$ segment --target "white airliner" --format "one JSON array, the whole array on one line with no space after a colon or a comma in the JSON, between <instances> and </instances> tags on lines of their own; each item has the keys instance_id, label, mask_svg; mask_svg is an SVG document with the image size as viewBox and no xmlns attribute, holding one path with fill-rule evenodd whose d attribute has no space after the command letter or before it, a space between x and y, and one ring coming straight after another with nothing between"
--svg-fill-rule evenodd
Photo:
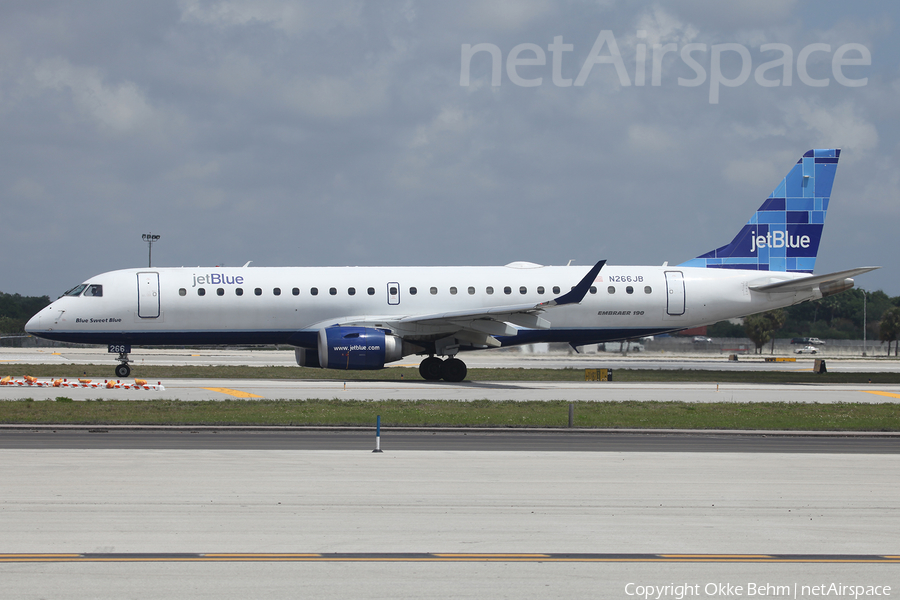
<instances>
[{"instance_id":1,"label":"white airliner","mask_svg":"<svg viewBox=\"0 0 900 600\"><path fill-rule=\"evenodd\" d=\"M282 344L295 346L298 365L336 369L379 369L410 354L426 355L419 370L426 380L462 381L468 370L457 354L470 350L544 342L566 342L575 346L671 332L817 299L852 288L854 276L879 267L865 267L818 276L812 275L840 150L808 150L730 243L677 266L608 266L602 260L586 272L584 267L555 267L519 262L500 267L422 267L156 268L118 270L98 275L75 287L35 315L25 327L30 334L54 340L106 345L119 354L118 377L128 377L130 345Z\"/></svg>"}]
</instances>

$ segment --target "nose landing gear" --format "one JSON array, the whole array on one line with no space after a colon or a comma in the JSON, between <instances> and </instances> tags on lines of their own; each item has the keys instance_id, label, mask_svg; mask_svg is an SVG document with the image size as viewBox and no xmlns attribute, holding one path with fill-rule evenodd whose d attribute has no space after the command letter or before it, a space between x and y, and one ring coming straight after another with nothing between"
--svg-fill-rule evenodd
<instances>
[{"instance_id":1,"label":"nose landing gear","mask_svg":"<svg viewBox=\"0 0 900 600\"><path fill-rule=\"evenodd\" d=\"M116 368L115 371L116 376L120 378L124 378L129 376L131 371L129 364L130 361L127 353L123 352L119 354L118 361L119 359L120 363Z\"/></svg>"},{"instance_id":2,"label":"nose landing gear","mask_svg":"<svg viewBox=\"0 0 900 600\"><path fill-rule=\"evenodd\" d=\"M118 360L120 364L116 367L115 372L116 376L120 378L124 378L129 376L131 371L129 364L131 362L128 355L131 350L131 346L128 344L108 344L108 353L118 353Z\"/></svg>"},{"instance_id":3,"label":"nose landing gear","mask_svg":"<svg viewBox=\"0 0 900 600\"><path fill-rule=\"evenodd\" d=\"M434 381L442 379L449 382L460 382L464 380L467 374L467 368L464 362L454 357L446 360L442 360L434 356L430 356L422 361L419 368L420 374L425 380Z\"/></svg>"}]
</instances>

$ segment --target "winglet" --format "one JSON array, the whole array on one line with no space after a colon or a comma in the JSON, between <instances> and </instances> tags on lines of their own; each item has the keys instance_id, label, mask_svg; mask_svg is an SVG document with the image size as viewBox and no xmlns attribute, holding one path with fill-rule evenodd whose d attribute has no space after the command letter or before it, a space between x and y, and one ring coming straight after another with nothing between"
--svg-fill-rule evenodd
<instances>
[{"instance_id":1,"label":"winglet","mask_svg":"<svg viewBox=\"0 0 900 600\"><path fill-rule=\"evenodd\" d=\"M594 282L599 272L605 264L607 260L601 260L592 268L574 288L567 293L551 301L538 305L539 307L565 305L566 304L576 304L581 302Z\"/></svg>"}]
</instances>

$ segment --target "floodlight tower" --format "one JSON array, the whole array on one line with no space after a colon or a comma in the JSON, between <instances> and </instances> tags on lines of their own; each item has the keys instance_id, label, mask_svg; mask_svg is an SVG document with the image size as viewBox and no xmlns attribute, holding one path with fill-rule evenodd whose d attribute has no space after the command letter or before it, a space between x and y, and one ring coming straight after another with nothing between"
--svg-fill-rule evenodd
<instances>
[{"instance_id":1,"label":"floodlight tower","mask_svg":"<svg viewBox=\"0 0 900 600\"><path fill-rule=\"evenodd\" d=\"M157 234L148 233L146 234L142 234L142 239L148 243L148 268L152 266L152 244L160 239L161 236Z\"/></svg>"}]
</instances>

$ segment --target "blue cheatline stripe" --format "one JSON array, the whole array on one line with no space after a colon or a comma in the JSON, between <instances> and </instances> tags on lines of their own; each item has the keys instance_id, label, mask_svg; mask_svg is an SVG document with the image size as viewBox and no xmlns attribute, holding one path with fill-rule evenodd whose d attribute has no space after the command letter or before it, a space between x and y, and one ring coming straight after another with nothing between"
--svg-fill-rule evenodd
<instances>
[{"instance_id":1,"label":"blue cheatline stripe","mask_svg":"<svg viewBox=\"0 0 900 600\"><path fill-rule=\"evenodd\" d=\"M135 346L168 345L213 345L230 344L289 345L314 349L317 345L318 330L302 331L251 331L233 330L229 331L186 331L148 332L134 331L113 333L70 331L54 331L40 334L43 337L59 341L101 345L114 344L131 344ZM519 329L516 336L505 336L496 338L506 345L552 342L574 343L580 345L655 335L676 330L671 328L559 328L547 330Z\"/></svg>"}]
</instances>

